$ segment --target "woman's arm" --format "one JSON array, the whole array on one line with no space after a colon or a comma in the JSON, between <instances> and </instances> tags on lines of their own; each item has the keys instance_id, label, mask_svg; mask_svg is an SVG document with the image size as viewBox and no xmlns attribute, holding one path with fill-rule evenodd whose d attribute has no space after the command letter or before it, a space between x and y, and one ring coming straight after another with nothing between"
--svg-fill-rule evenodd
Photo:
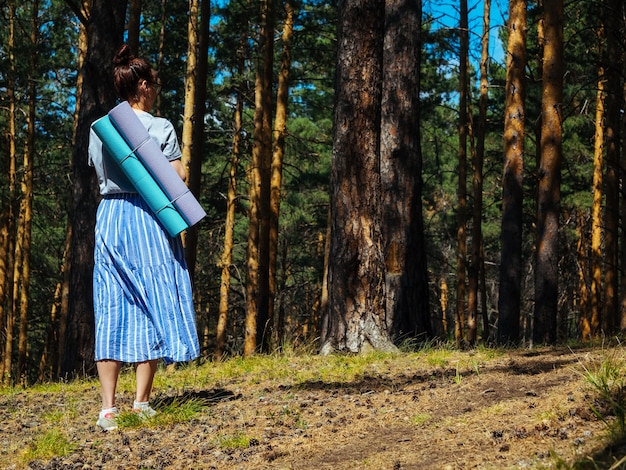
<instances>
[{"instance_id":1,"label":"woman's arm","mask_svg":"<svg viewBox=\"0 0 626 470\"><path fill-rule=\"evenodd\" d=\"M186 182L187 176L185 169L180 158L175 160L171 160L170 162L171 164L174 168L177 173L184 182Z\"/></svg>"}]
</instances>

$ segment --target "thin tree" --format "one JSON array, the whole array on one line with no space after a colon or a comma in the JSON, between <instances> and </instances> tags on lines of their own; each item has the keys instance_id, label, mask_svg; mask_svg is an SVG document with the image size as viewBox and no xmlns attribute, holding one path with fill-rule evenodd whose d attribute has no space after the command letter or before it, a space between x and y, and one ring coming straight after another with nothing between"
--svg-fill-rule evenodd
<instances>
[{"instance_id":1,"label":"thin tree","mask_svg":"<svg viewBox=\"0 0 626 470\"><path fill-rule=\"evenodd\" d=\"M385 5L385 29L384 34L380 148L380 166L382 209L382 230L384 242L385 269L386 323L391 336L396 338L430 336L431 328L428 307L428 282L422 208L422 160L419 129L420 101L421 0L386 0Z\"/></svg>"},{"instance_id":2,"label":"thin tree","mask_svg":"<svg viewBox=\"0 0 626 470\"><path fill-rule=\"evenodd\" d=\"M553 0L544 3L544 34L545 40L543 56L542 95L542 119L540 149L540 160L537 175L538 182L537 197L537 218L535 296L535 302L533 328L533 344L555 343L557 330L559 248L560 187L562 156L562 107L563 85L563 0Z\"/></svg>"},{"instance_id":3,"label":"thin tree","mask_svg":"<svg viewBox=\"0 0 626 470\"><path fill-rule=\"evenodd\" d=\"M580 320L581 338L584 340L591 337L591 328L590 323L591 313L591 277L593 274L591 266L593 262L590 255L589 239L586 228L586 222L585 211L579 209L576 215L577 245L576 249L578 261L577 265L578 269L578 294L577 299L580 312ZM588 234L592 237L594 235Z\"/></svg>"},{"instance_id":4,"label":"thin tree","mask_svg":"<svg viewBox=\"0 0 626 470\"><path fill-rule=\"evenodd\" d=\"M20 209L18 228L18 239L21 243L15 248L21 251L21 264L19 268L19 308L20 316L18 346L17 379L26 384L26 363L28 351L28 326L29 296L31 275L30 264L32 240L33 198L33 171L35 155L36 122L37 81L31 78L28 83L27 139L24 151ZM31 9L29 56L29 75L32 77L36 76L37 62L37 52L39 40L39 0L32 0Z\"/></svg>"},{"instance_id":5,"label":"thin tree","mask_svg":"<svg viewBox=\"0 0 626 470\"><path fill-rule=\"evenodd\" d=\"M602 321L602 327L606 334L612 334L622 321L617 318L619 312L618 277L619 219L620 178L619 174L621 121L620 114L622 112L624 96L620 78L623 55L623 29L623 17L620 13L623 7L623 1L617 0L605 0L603 17L607 51L606 69L606 105L605 114L606 166L605 186L606 196L605 208L604 261L604 291Z\"/></svg>"},{"instance_id":6,"label":"thin tree","mask_svg":"<svg viewBox=\"0 0 626 470\"><path fill-rule=\"evenodd\" d=\"M272 126L271 117L272 105L273 27L274 17L272 0L261 0L261 20L259 34L257 66L255 86L254 139L250 172L250 203L246 290L246 309L244 355L248 356L254 353L259 345L263 350L267 346L269 322L268 313L269 285L269 209L271 156L272 144Z\"/></svg>"},{"instance_id":7,"label":"thin tree","mask_svg":"<svg viewBox=\"0 0 626 470\"><path fill-rule=\"evenodd\" d=\"M188 186L194 195L199 198L201 189L202 165L204 157L205 139L204 131L205 127L208 63L210 12L210 0L200 0L197 41L197 51L195 83L195 96L193 102L194 109L193 114L190 151L190 155L188 163ZM195 225L186 231L186 259L192 280L195 276L195 272L198 244L198 234L199 226Z\"/></svg>"},{"instance_id":8,"label":"thin tree","mask_svg":"<svg viewBox=\"0 0 626 470\"><path fill-rule=\"evenodd\" d=\"M226 207L226 215L224 231L224 247L220 262L221 274L217 327L216 334L216 344L214 356L217 360L223 358L226 350L226 342L231 275L232 257L234 242L234 231L237 195L237 175L243 144L243 126L242 122L243 114L245 77L244 77L246 49L248 34L248 25L246 21L241 27L239 44L237 50L237 65L234 75L238 81L235 90L234 131L229 174Z\"/></svg>"},{"instance_id":9,"label":"thin tree","mask_svg":"<svg viewBox=\"0 0 626 470\"><path fill-rule=\"evenodd\" d=\"M480 83L479 109L475 137L475 145L472 156L472 184L474 200L472 218L472 240L470 261L468 271L468 343L472 345L476 343L478 334L478 298L480 274L484 267L482 252L483 169L488 98L488 64L489 58L490 0L484 0L483 25L483 32L481 40ZM487 322L483 326L483 339L487 338L489 326Z\"/></svg>"},{"instance_id":10,"label":"thin tree","mask_svg":"<svg viewBox=\"0 0 626 470\"><path fill-rule=\"evenodd\" d=\"M594 147L593 184L592 182L593 200L591 210L591 254L590 267L591 271L590 312L581 311L581 336L583 340L590 339L597 336L600 331L602 279L602 210L603 188L604 117L605 70L601 64L598 69L598 77L596 99Z\"/></svg>"},{"instance_id":11,"label":"thin tree","mask_svg":"<svg viewBox=\"0 0 626 470\"><path fill-rule=\"evenodd\" d=\"M320 352L325 355L335 351L359 353L371 350L394 350L386 324L383 243L381 229L381 218L379 155L384 19L384 0L341 0L338 5L338 41L330 204L331 208L331 233L328 278L328 308L323 313Z\"/></svg>"},{"instance_id":12,"label":"thin tree","mask_svg":"<svg viewBox=\"0 0 626 470\"><path fill-rule=\"evenodd\" d=\"M187 49L185 77L185 88L183 118L181 141L182 163L188 175L192 156L193 139L192 137L194 120L198 118L195 114L197 77L198 45L198 28L199 0L189 0L189 6L187 36Z\"/></svg>"},{"instance_id":13,"label":"thin tree","mask_svg":"<svg viewBox=\"0 0 626 470\"><path fill-rule=\"evenodd\" d=\"M622 275L621 277L620 292L620 301L619 324L620 329L622 332L626 331L626 276ZM621 204L621 220L626 222L626 191L622 191L620 200ZM623 242L621 245L620 260L622 268L626 267L626 246ZM621 168L626 169L626 145L622 144L621 163ZM622 60L622 75L626 78L626 60ZM622 129L626 129L626 113L622 113ZM626 81L624 79L622 93L626 101ZM622 15L626 13L626 9L622 4ZM624 230L622 227L622 237L624 234Z\"/></svg>"},{"instance_id":14,"label":"thin tree","mask_svg":"<svg viewBox=\"0 0 626 470\"><path fill-rule=\"evenodd\" d=\"M87 28L88 46L84 63L79 73L83 75L83 88L80 98L80 106L76 139L72 157L73 202L70 217L73 223L70 259L70 274L69 305L61 376L72 375L81 372L91 372L94 368L94 338L92 284L95 218L98 187L93 169L88 166L86 158L90 126L93 121L107 113L115 105L116 97L112 82L112 59L123 38L127 0L94 0L88 13L72 0L65 0Z\"/></svg>"},{"instance_id":15,"label":"thin tree","mask_svg":"<svg viewBox=\"0 0 626 470\"><path fill-rule=\"evenodd\" d=\"M284 5L286 13L282 33L282 53L279 71L274 126L274 140L271 167L270 195L269 252L269 282L268 317L270 321L274 318L275 297L277 292L277 261L279 226L283 162L285 151L286 122L289 97L289 78L291 63L291 45L293 33L295 12L292 0L286 0ZM283 319L281 314L277 323L277 336L279 344L282 344Z\"/></svg>"},{"instance_id":16,"label":"thin tree","mask_svg":"<svg viewBox=\"0 0 626 470\"><path fill-rule=\"evenodd\" d=\"M467 253L467 166L468 108L467 97L469 88L468 69L468 57L469 41L467 0L460 0L460 18L459 31L460 43L459 66L459 109L458 130L459 134L458 153L457 222L457 252L456 275L456 305L455 328L455 339L457 346L461 346L465 340L466 312L466 275Z\"/></svg>"},{"instance_id":17,"label":"thin tree","mask_svg":"<svg viewBox=\"0 0 626 470\"><path fill-rule=\"evenodd\" d=\"M506 57L506 94L504 128L504 164L502 188L501 257L498 309L499 313L497 333L498 342L502 344L519 341L522 262L522 235L523 181L525 104L526 30L527 0L509 0L508 38Z\"/></svg>"},{"instance_id":18,"label":"thin tree","mask_svg":"<svg viewBox=\"0 0 626 470\"><path fill-rule=\"evenodd\" d=\"M16 17L15 4L12 0L8 5L9 23L9 30L7 44L7 49L9 60L9 70L7 82L8 117L8 130L7 134L8 146L8 202L2 212L2 223L0 235L2 236L0 267L0 309L2 322L0 326L4 328L4 343L1 349L2 354L0 364L0 382L4 384L9 383L12 379L11 375L12 371L13 340L15 320L15 313L13 307L13 285L15 234L14 236L17 193L17 150L16 146L17 132L17 102L15 86L16 65L15 46L16 26L15 28Z\"/></svg>"},{"instance_id":19,"label":"thin tree","mask_svg":"<svg viewBox=\"0 0 626 470\"><path fill-rule=\"evenodd\" d=\"M157 63L157 70L161 70L161 68L164 62L164 51L167 26L168 15L167 8L167 0L161 0L161 17L159 35L159 41ZM161 94L159 93L156 100L155 107L155 114L160 116L161 106Z\"/></svg>"}]
</instances>

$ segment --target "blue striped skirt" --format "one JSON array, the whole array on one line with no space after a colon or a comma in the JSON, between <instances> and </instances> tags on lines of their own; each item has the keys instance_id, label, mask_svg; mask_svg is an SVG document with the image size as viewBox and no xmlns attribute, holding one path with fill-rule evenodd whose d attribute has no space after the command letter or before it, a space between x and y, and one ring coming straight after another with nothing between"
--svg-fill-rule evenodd
<instances>
[{"instance_id":1,"label":"blue striped skirt","mask_svg":"<svg viewBox=\"0 0 626 470\"><path fill-rule=\"evenodd\" d=\"M172 238L166 233L141 197L135 193L103 197L97 210L95 236L95 260L93 281L95 324L95 361L109 359L132 363L161 358L168 362L188 361L197 357L199 352L191 285L180 237Z\"/></svg>"}]
</instances>

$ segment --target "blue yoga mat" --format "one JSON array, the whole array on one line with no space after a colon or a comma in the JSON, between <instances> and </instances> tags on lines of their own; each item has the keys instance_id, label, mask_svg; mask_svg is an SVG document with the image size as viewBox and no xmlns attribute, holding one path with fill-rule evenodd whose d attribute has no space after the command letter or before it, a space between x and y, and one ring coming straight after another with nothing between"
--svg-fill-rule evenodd
<instances>
[{"instance_id":1,"label":"blue yoga mat","mask_svg":"<svg viewBox=\"0 0 626 470\"><path fill-rule=\"evenodd\" d=\"M108 116L104 116L93 123L92 128L102 142L105 149L113 158L148 205L170 236L174 237L190 226L173 205L165 193L137 157L130 147L118 132L111 122Z\"/></svg>"},{"instance_id":2,"label":"blue yoga mat","mask_svg":"<svg viewBox=\"0 0 626 470\"><path fill-rule=\"evenodd\" d=\"M193 194L176 172L161 150L158 144L153 140L137 115L128 102L124 101L111 110L108 115L112 123L165 193L179 212L191 227L207 215Z\"/></svg>"}]
</instances>

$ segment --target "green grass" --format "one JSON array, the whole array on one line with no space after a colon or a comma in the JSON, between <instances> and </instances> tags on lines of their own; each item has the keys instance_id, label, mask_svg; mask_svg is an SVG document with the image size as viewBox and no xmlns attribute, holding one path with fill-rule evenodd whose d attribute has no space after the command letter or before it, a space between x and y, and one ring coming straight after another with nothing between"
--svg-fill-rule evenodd
<instances>
[{"instance_id":1,"label":"green grass","mask_svg":"<svg viewBox=\"0 0 626 470\"><path fill-rule=\"evenodd\" d=\"M618 440L626 437L626 360L622 349L614 348L598 363L594 365L586 365L581 363L584 378L596 393L605 410L604 412L596 406L592 406L593 411L606 425L608 430L614 439ZM613 419L608 419L607 415L612 415Z\"/></svg>"},{"instance_id":2,"label":"green grass","mask_svg":"<svg viewBox=\"0 0 626 470\"><path fill-rule=\"evenodd\" d=\"M241 432L236 433L231 435L226 434L224 435L220 435L215 438L215 442L218 447L223 450L232 450L248 448L254 442L254 438L248 436Z\"/></svg>"},{"instance_id":3,"label":"green grass","mask_svg":"<svg viewBox=\"0 0 626 470\"><path fill-rule=\"evenodd\" d=\"M62 457L70 454L74 450L74 446L63 432L57 428L53 428L43 434L37 435L27 448L23 452L21 456L23 462L27 463L37 459L47 460L56 457Z\"/></svg>"}]
</instances>

